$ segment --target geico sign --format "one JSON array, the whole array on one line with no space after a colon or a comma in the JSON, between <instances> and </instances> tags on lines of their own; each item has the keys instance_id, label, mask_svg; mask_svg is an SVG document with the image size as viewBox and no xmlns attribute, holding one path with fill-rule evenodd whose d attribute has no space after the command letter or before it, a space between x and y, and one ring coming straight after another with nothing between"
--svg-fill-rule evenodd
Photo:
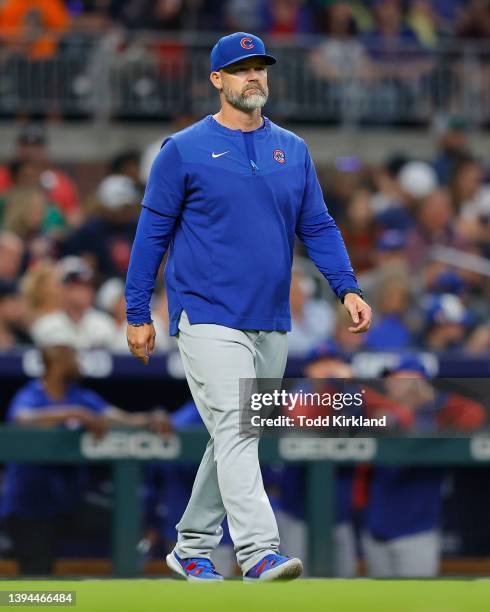
<instances>
[{"instance_id":1,"label":"geico sign","mask_svg":"<svg viewBox=\"0 0 490 612\"><path fill-rule=\"evenodd\" d=\"M367 438L298 438L282 438L279 442L279 453L284 459L293 460L307 459L316 460L326 459L347 460L370 460L374 458L377 450L377 439Z\"/></svg>"},{"instance_id":2,"label":"geico sign","mask_svg":"<svg viewBox=\"0 0 490 612\"><path fill-rule=\"evenodd\" d=\"M175 436L160 437L148 432L137 432L133 433L119 432L111 432L99 440L89 433L84 433L81 438L81 444L80 451L83 456L90 459L110 458L164 459L171 459L179 457L181 449L180 439Z\"/></svg>"},{"instance_id":3,"label":"geico sign","mask_svg":"<svg viewBox=\"0 0 490 612\"><path fill-rule=\"evenodd\" d=\"M476 460L485 461L490 461L490 436L476 436L471 438L470 445L470 453L472 458Z\"/></svg>"}]
</instances>

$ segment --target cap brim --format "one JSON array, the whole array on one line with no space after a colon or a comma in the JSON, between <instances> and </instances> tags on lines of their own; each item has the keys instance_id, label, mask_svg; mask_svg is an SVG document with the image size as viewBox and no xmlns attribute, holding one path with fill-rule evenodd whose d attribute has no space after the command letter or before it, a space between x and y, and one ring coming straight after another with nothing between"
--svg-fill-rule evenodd
<instances>
[{"instance_id":1,"label":"cap brim","mask_svg":"<svg viewBox=\"0 0 490 612\"><path fill-rule=\"evenodd\" d=\"M259 57L265 59L267 65L271 65L276 64L277 60L274 56L266 54L244 54L246 55L239 56L231 60L225 64L215 69L220 70L247 59L255 57Z\"/></svg>"}]
</instances>

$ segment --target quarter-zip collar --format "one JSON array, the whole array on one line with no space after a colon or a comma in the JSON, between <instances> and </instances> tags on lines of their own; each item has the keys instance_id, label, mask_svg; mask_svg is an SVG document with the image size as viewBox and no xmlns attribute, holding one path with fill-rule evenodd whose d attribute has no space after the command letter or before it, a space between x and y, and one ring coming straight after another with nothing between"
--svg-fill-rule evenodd
<instances>
[{"instance_id":1,"label":"quarter-zip collar","mask_svg":"<svg viewBox=\"0 0 490 612\"><path fill-rule=\"evenodd\" d=\"M249 134L254 136L254 138L263 138L269 135L271 127L270 126L270 121L267 117L263 116L263 124L258 128L254 130L245 132L246 131L231 129L223 125L216 121L212 115L208 115L206 118L212 128L226 135L236 137L243 137L244 134Z\"/></svg>"}]
</instances>

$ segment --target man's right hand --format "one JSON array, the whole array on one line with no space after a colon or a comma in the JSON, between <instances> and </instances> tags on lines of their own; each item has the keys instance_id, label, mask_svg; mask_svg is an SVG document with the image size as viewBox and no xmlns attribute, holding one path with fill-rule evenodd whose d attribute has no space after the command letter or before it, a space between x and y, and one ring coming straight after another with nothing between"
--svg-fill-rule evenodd
<instances>
[{"instance_id":1,"label":"man's right hand","mask_svg":"<svg viewBox=\"0 0 490 612\"><path fill-rule=\"evenodd\" d=\"M133 326L128 324L127 329L127 340L129 348L132 354L142 361L146 365L148 364L149 358L154 349L156 333L152 322L141 326Z\"/></svg>"}]
</instances>

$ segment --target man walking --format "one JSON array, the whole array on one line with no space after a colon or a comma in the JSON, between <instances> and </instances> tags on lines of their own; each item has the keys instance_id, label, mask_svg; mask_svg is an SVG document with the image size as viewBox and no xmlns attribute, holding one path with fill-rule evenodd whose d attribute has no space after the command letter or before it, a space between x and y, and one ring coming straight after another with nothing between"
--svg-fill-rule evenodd
<instances>
[{"instance_id":1,"label":"man walking","mask_svg":"<svg viewBox=\"0 0 490 612\"><path fill-rule=\"evenodd\" d=\"M239 378L283 378L287 355L287 333L291 328L289 294L295 233L303 241L310 256L352 316L352 333L366 332L372 315L369 306L363 301L340 232L327 211L309 152L303 139L269 121L260 112L268 98L267 67L277 61L267 53L261 38L241 32L222 37L212 49L210 81L220 94L221 111L166 139L153 165L143 201L126 282L128 341L131 352L147 363L156 341L149 306L159 265L166 250L171 246L164 276L167 284L171 335L176 335L192 395L210 435L187 508L177 526L178 542L166 561L171 569L191 580L221 580L209 558L222 536L221 524L226 514L237 557L246 581L295 578L302 573L301 560L280 556L277 523L263 487L258 458L258 439L239 437Z\"/></svg>"}]
</instances>

